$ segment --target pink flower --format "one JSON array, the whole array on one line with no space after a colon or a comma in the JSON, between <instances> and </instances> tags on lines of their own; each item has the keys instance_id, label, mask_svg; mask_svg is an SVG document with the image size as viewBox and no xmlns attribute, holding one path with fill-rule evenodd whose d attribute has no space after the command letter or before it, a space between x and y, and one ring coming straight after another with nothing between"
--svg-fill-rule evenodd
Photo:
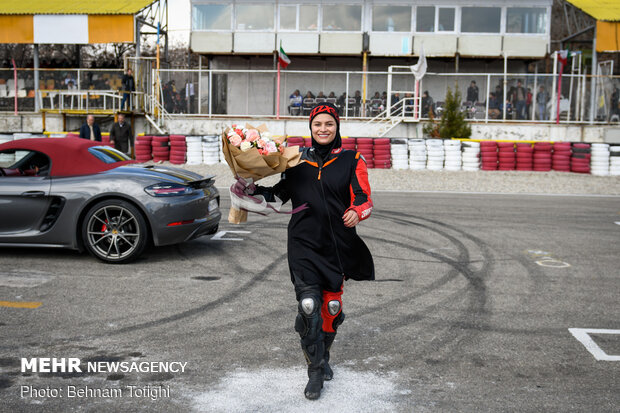
<instances>
[{"instance_id":1,"label":"pink flower","mask_svg":"<svg viewBox=\"0 0 620 413\"><path fill-rule=\"evenodd\" d=\"M266 148L264 147L268 144L267 143L266 141L262 139L258 139L256 142L258 147L261 148Z\"/></svg>"},{"instance_id":2,"label":"pink flower","mask_svg":"<svg viewBox=\"0 0 620 413\"><path fill-rule=\"evenodd\" d=\"M246 139L251 142L253 142L259 139L260 137L259 133L258 131L254 129L251 129L247 131L246 135Z\"/></svg>"},{"instance_id":3,"label":"pink flower","mask_svg":"<svg viewBox=\"0 0 620 413\"><path fill-rule=\"evenodd\" d=\"M229 140L231 144L237 147L239 147L242 141L242 139L238 134L234 133L233 135L229 136Z\"/></svg>"},{"instance_id":4,"label":"pink flower","mask_svg":"<svg viewBox=\"0 0 620 413\"><path fill-rule=\"evenodd\" d=\"M265 151L266 149L268 153L277 152L277 148L275 143L273 142L268 142L265 147Z\"/></svg>"}]
</instances>

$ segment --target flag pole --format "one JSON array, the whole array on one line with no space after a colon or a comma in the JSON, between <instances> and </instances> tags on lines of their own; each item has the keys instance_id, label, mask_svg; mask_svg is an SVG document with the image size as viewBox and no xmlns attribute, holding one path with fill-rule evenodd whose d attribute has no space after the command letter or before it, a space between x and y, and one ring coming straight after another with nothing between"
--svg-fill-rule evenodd
<instances>
[{"instance_id":1,"label":"flag pole","mask_svg":"<svg viewBox=\"0 0 620 413\"><path fill-rule=\"evenodd\" d=\"M560 70L558 80L557 100L556 105L556 124L559 124L560 118L560 104L562 79L562 75L564 68L564 63L562 60L560 63Z\"/></svg>"},{"instance_id":2,"label":"flag pole","mask_svg":"<svg viewBox=\"0 0 620 413\"><path fill-rule=\"evenodd\" d=\"M277 69L277 84L276 111L276 119L280 119L280 68L281 66L280 61L278 58Z\"/></svg>"}]
</instances>

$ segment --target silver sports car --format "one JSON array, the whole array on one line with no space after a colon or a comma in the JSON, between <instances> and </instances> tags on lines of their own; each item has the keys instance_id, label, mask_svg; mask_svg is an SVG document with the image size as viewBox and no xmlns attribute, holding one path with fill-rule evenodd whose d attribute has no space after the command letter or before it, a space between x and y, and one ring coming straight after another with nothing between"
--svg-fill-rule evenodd
<instances>
[{"instance_id":1,"label":"silver sports car","mask_svg":"<svg viewBox=\"0 0 620 413\"><path fill-rule=\"evenodd\" d=\"M60 247L81 250L86 249L97 258L110 263L126 263L139 257L149 243L158 246L178 243L217 231L221 213L219 209L219 195L212 176L205 177L182 169L138 164L120 152L99 143L77 138L41 138L16 140L0 145L0 246Z\"/></svg>"}]
</instances>

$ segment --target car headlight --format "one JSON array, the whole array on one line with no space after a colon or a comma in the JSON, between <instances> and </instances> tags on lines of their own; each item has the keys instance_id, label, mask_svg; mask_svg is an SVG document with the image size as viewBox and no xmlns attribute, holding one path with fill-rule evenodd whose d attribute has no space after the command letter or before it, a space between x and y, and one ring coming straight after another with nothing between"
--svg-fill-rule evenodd
<instances>
[{"instance_id":1,"label":"car headlight","mask_svg":"<svg viewBox=\"0 0 620 413\"><path fill-rule=\"evenodd\" d=\"M160 183L149 186L144 189L146 193L152 196L159 197L164 196L178 196L187 195L193 193L194 189L190 187L184 185L172 183Z\"/></svg>"}]
</instances>

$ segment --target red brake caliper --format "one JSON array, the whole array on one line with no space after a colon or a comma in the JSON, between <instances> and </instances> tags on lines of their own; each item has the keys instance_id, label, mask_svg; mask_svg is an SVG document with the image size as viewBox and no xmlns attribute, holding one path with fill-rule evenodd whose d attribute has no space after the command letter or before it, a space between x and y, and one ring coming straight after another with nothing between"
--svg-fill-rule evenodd
<instances>
[{"instance_id":1,"label":"red brake caliper","mask_svg":"<svg viewBox=\"0 0 620 413\"><path fill-rule=\"evenodd\" d=\"M101 230L101 232L105 232L107 228L107 225L105 224L103 224ZM106 223L108 223L108 220L105 220Z\"/></svg>"}]
</instances>

